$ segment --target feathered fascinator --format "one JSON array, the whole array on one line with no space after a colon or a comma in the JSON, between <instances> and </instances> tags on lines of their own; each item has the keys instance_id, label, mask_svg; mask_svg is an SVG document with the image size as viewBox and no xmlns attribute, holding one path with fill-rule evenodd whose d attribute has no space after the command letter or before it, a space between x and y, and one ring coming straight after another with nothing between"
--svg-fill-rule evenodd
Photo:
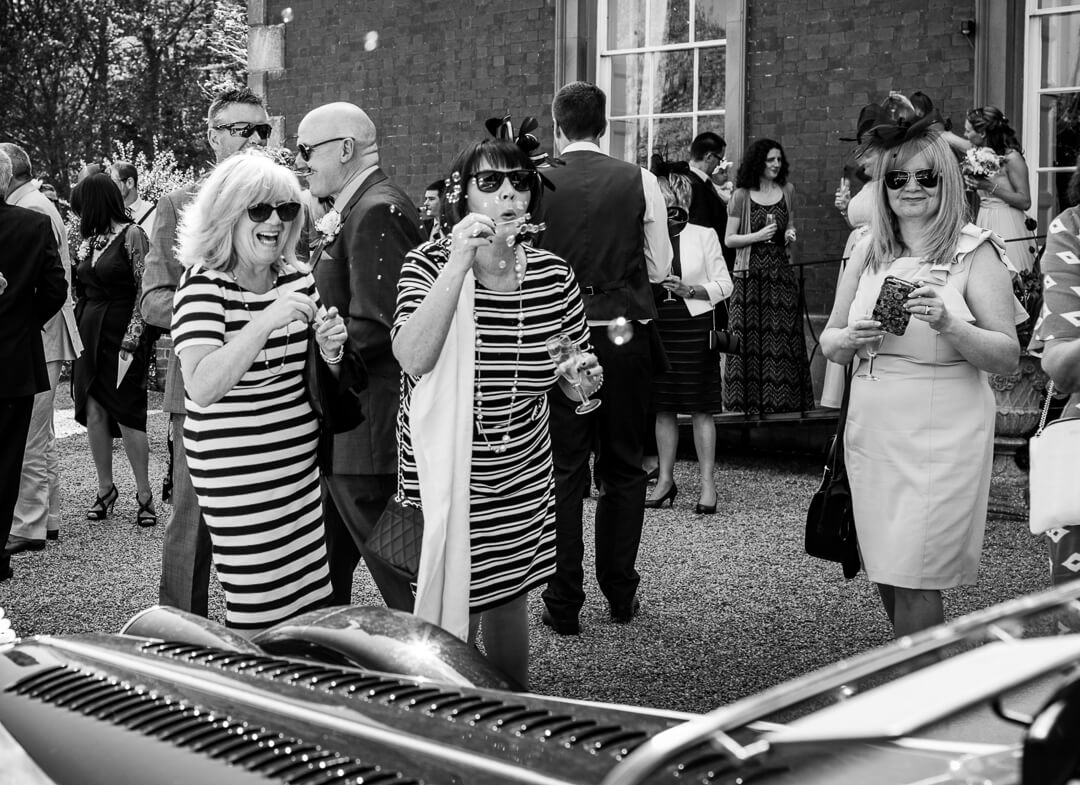
<instances>
[{"instance_id":1,"label":"feathered fascinator","mask_svg":"<svg viewBox=\"0 0 1080 785\"><path fill-rule=\"evenodd\" d=\"M943 128L943 119L928 97L920 92L912 96L918 100L918 106L902 94L894 91L879 105L868 105L860 112L858 134L861 150L872 148L890 150L908 141L925 136L929 131Z\"/></svg>"},{"instance_id":2,"label":"feathered fascinator","mask_svg":"<svg viewBox=\"0 0 1080 785\"><path fill-rule=\"evenodd\" d=\"M538 128L539 124L535 116L526 116L515 135L510 115L508 114L502 118L490 118L485 121L485 126L494 138L511 141L527 154L537 169L544 186L551 190L555 190L554 186L540 171L541 167L553 165L561 162L550 159L546 152L540 150L540 141L532 132Z\"/></svg>"}]
</instances>

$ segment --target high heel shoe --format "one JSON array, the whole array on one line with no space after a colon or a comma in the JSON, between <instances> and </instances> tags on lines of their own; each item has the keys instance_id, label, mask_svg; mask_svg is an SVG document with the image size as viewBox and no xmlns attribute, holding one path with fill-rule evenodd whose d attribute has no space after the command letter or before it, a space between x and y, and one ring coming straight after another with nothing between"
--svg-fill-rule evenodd
<instances>
[{"instance_id":1,"label":"high heel shoe","mask_svg":"<svg viewBox=\"0 0 1080 785\"><path fill-rule=\"evenodd\" d=\"M715 503L711 505L705 505L700 502L696 504L695 511L696 514L701 515L705 514L707 515L716 514L717 506Z\"/></svg>"},{"instance_id":2,"label":"high heel shoe","mask_svg":"<svg viewBox=\"0 0 1080 785\"><path fill-rule=\"evenodd\" d=\"M677 487L674 481L668 491L659 498L645 500L644 505L646 509L660 509L665 501L669 501L672 508L674 504L674 500L677 494Z\"/></svg>"},{"instance_id":3,"label":"high heel shoe","mask_svg":"<svg viewBox=\"0 0 1080 785\"><path fill-rule=\"evenodd\" d=\"M114 484L104 496L98 495L93 505L86 512L86 518L89 520L100 521L108 518L118 497L118 492Z\"/></svg>"},{"instance_id":4,"label":"high heel shoe","mask_svg":"<svg viewBox=\"0 0 1080 785\"><path fill-rule=\"evenodd\" d=\"M144 504L140 499L137 491L136 496L138 507L136 522L140 527L148 527L156 525L157 521L157 516L153 505L154 501L152 493Z\"/></svg>"}]
</instances>

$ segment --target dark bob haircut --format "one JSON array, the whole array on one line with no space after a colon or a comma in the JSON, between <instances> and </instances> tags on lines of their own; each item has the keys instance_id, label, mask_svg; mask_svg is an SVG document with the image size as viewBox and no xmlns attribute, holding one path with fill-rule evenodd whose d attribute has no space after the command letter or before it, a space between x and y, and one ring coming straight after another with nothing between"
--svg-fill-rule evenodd
<instances>
[{"instance_id":1,"label":"dark bob haircut","mask_svg":"<svg viewBox=\"0 0 1080 785\"><path fill-rule=\"evenodd\" d=\"M501 168L537 170L527 153L510 140L492 138L476 143L464 149L452 163L450 178L447 182L446 197L443 201L441 217L445 226L454 226L471 211L467 203L467 192L470 179L478 172L491 167ZM536 176L530 189L530 199L527 211L535 216L540 206L543 187L540 177Z\"/></svg>"},{"instance_id":2,"label":"dark bob haircut","mask_svg":"<svg viewBox=\"0 0 1080 785\"><path fill-rule=\"evenodd\" d=\"M113 222L126 223L131 221L130 213L125 207L119 189L107 174L94 174L81 181L73 190L71 196L71 208L80 218L80 234L84 239L107 233L111 230Z\"/></svg>"},{"instance_id":3,"label":"dark bob haircut","mask_svg":"<svg viewBox=\"0 0 1080 785\"><path fill-rule=\"evenodd\" d=\"M751 144L744 155L739 167L736 177L736 187L747 189L758 189L764 172L768 155L772 149L778 149L781 154L781 166L775 181L780 186L786 185L789 168L788 160L781 144L771 139L759 139Z\"/></svg>"}]
</instances>

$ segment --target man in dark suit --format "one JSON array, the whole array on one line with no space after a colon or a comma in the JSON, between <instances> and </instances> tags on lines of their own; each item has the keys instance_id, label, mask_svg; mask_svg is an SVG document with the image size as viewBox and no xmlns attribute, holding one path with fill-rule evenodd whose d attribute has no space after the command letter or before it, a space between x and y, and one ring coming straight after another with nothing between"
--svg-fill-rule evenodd
<instances>
[{"instance_id":1,"label":"man in dark suit","mask_svg":"<svg viewBox=\"0 0 1080 785\"><path fill-rule=\"evenodd\" d=\"M691 203L689 209L689 223L715 229L721 242L723 253L729 272L733 271L735 256L735 249L729 249L724 242L727 222L727 205L718 192L714 183L715 174L728 164L724 157L726 146L724 139L714 132L702 132L691 142L689 167L691 172Z\"/></svg>"},{"instance_id":2,"label":"man in dark suit","mask_svg":"<svg viewBox=\"0 0 1080 785\"><path fill-rule=\"evenodd\" d=\"M560 634L577 634L580 629L578 614L584 602L583 579L582 499L589 481L587 461L595 444L595 473L600 489L595 515L597 580L607 599L612 621L628 623L638 611L636 559L643 521L647 474L642 468L643 444L650 428L649 405L653 372L664 363L655 329L656 310L650 283L658 283L670 273L672 251L668 236L665 203L655 176L638 166L609 157L600 151L597 142L606 130L606 95L594 85L577 81L560 89L552 104L556 141L565 165L543 170L556 189L546 196L538 217L549 227L538 244L566 259L577 274L591 330L591 345L605 371L606 384L598 396L603 404L591 414L578 416L571 401L558 393L548 397L555 481L557 539L556 572L542 595L547 607L542 620ZM620 317L629 321L634 334L609 339L608 327Z\"/></svg>"},{"instance_id":3,"label":"man in dark suit","mask_svg":"<svg viewBox=\"0 0 1080 785\"><path fill-rule=\"evenodd\" d=\"M42 333L44 326L62 307L69 294L57 244L48 216L9 204L0 197L0 366L4 371L0 386L0 482L0 542L7 542L19 493L23 455L36 394L50 389ZM12 160L0 150L0 195L6 193L12 174ZM10 557L5 551L0 557L0 582L11 577Z\"/></svg>"},{"instance_id":4,"label":"man in dark suit","mask_svg":"<svg viewBox=\"0 0 1080 785\"><path fill-rule=\"evenodd\" d=\"M363 421L349 431L334 434L324 425L320 450L327 545L335 603L349 604L354 573L361 554L388 607L411 611L413 600L408 580L369 552L364 544L396 487L398 466L395 428L399 398L400 368L391 351L390 330L396 305L396 286L405 254L421 242L417 211L409 197L380 170L375 126L365 112L351 103L331 103L312 110L300 122L297 135L297 166L304 170L312 196L333 206L317 223L311 260L321 300L326 307L336 307L345 320L349 335L339 385L353 388Z\"/></svg>"},{"instance_id":5,"label":"man in dark suit","mask_svg":"<svg viewBox=\"0 0 1080 785\"><path fill-rule=\"evenodd\" d=\"M208 613L208 591L211 561L211 543L191 482L182 436L186 411L183 379L176 354L170 348L163 408L170 416L173 439L172 482L172 514L165 528L158 602L206 617ZM141 312L147 323L167 331L171 328L174 294L183 270L175 255L177 224L182 211L194 198L198 190L197 182L163 196L157 203L153 232L142 280ZM262 98L246 88L225 90L215 98L208 111L207 139L217 164L250 145L265 145L270 132L268 116Z\"/></svg>"}]
</instances>

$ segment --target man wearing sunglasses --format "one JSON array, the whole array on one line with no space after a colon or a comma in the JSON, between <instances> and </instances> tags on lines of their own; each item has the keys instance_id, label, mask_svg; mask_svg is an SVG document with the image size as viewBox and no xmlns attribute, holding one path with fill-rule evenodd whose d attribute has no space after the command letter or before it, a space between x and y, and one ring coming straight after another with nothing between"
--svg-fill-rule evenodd
<instances>
[{"instance_id":1,"label":"man wearing sunglasses","mask_svg":"<svg viewBox=\"0 0 1080 785\"><path fill-rule=\"evenodd\" d=\"M211 561L210 540L191 482L181 434L186 414L183 379L175 353L170 348L163 408L170 415L172 438L172 514L165 528L159 596L159 603L172 606L206 617L208 612L208 591ZM173 298L182 270L175 256L176 232L179 214L195 197L200 183L192 183L163 196L157 203L155 221L143 276L140 309L147 323L167 331L172 323ZM216 165L251 145L265 145L270 128L268 115L262 98L245 87L221 92L210 105L207 117L207 138Z\"/></svg>"},{"instance_id":2,"label":"man wearing sunglasses","mask_svg":"<svg viewBox=\"0 0 1080 785\"><path fill-rule=\"evenodd\" d=\"M340 217L340 230L314 247L311 260L323 305L336 307L345 320L349 335L338 381L339 390L352 388L364 420L355 428L335 435L324 428L320 449L327 548L334 602L349 605L354 572L361 554L388 607L411 612L413 601L408 579L368 552L365 542L396 488L397 454L395 427L399 398L400 368L391 351L390 328L396 305L398 276L406 253L421 242L417 210L405 192L391 182L380 168L375 126L366 113L354 104L339 102L316 107L301 120L297 132L297 167L302 171L314 199L330 200Z\"/></svg>"},{"instance_id":3,"label":"man wearing sunglasses","mask_svg":"<svg viewBox=\"0 0 1080 785\"><path fill-rule=\"evenodd\" d=\"M724 157L726 146L724 139L714 132L703 132L693 139L690 146L690 156L689 167L692 175L691 182L692 188L689 212L689 223L715 229L721 241L724 258L730 272L734 269L735 251L723 244L727 222L727 206L714 184L713 177L718 171L722 172L721 165L726 167L728 163Z\"/></svg>"},{"instance_id":4,"label":"man wearing sunglasses","mask_svg":"<svg viewBox=\"0 0 1080 785\"><path fill-rule=\"evenodd\" d=\"M654 325L657 314L650 283L660 283L671 271L672 250L667 231L666 205L655 176L635 165L602 154L597 143L606 130L606 96L596 85L576 81L560 89L552 105L556 141L566 165L544 170L556 189L545 197L539 217L548 227L538 244L562 257L573 267L582 291L594 351L607 378L596 412L578 417L570 400L556 393L549 397L556 503L556 572L542 595L547 607L542 620L560 634L577 634L584 597L582 563L582 498L588 484L589 452L596 450L595 472L601 491L595 512L596 571L598 582L608 602L612 621L629 623L638 611L636 558L641 535L647 482L642 463L646 433L651 427L649 401L654 370L667 363L652 350L660 345ZM609 337L609 326L620 317L632 324L632 337L616 331L617 343Z\"/></svg>"}]
</instances>

